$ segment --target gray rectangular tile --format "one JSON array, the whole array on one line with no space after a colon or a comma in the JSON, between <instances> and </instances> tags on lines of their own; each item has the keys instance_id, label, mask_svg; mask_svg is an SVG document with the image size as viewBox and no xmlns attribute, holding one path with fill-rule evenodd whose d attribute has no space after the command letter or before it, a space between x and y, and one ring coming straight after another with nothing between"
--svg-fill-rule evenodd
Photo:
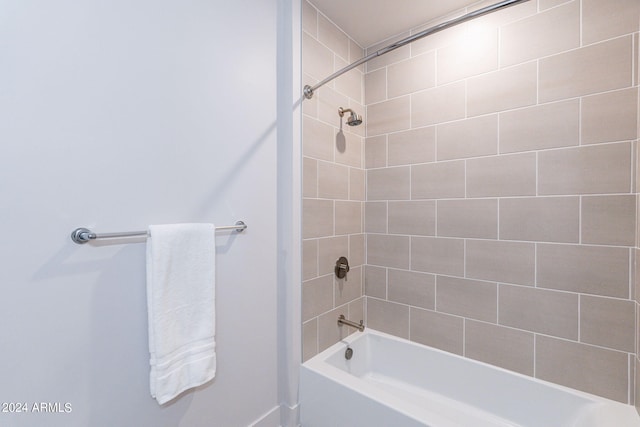
<instances>
[{"instance_id":1,"label":"gray rectangular tile","mask_svg":"<svg viewBox=\"0 0 640 427\"><path fill-rule=\"evenodd\" d=\"M403 338L409 339L409 306L392 302L379 300L379 299L368 297L366 306L367 308L366 321L366 325L373 329L387 333Z\"/></svg>"},{"instance_id":2,"label":"gray rectangular tile","mask_svg":"<svg viewBox=\"0 0 640 427\"><path fill-rule=\"evenodd\" d=\"M497 366L526 375L532 376L534 372L534 334L500 326L471 320L465 320L465 356L477 360Z\"/></svg>"},{"instance_id":3,"label":"gray rectangular tile","mask_svg":"<svg viewBox=\"0 0 640 427\"><path fill-rule=\"evenodd\" d=\"M519 286L499 285L499 324L539 333L576 340L578 339L578 294L562 292Z\"/></svg>"},{"instance_id":4,"label":"gray rectangular tile","mask_svg":"<svg viewBox=\"0 0 640 427\"><path fill-rule=\"evenodd\" d=\"M436 143L435 136L435 127L427 127L394 133L388 135L388 162L389 166L431 162L435 160L435 147Z\"/></svg>"},{"instance_id":5,"label":"gray rectangular tile","mask_svg":"<svg viewBox=\"0 0 640 427\"><path fill-rule=\"evenodd\" d=\"M525 196L536 195L536 153L531 153L518 154L497 156L467 160L466 179L467 197Z\"/></svg>"},{"instance_id":6,"label":"gray rectangular tile","mask_svg":"<svg viewBox=\"0 0 640 427\"><path fill-rule=\"evenodd\" d=\"M431 88L435 86L436 65L435 52L429 52L422 55L414 56L406 60L394 63L387 67L387 87L388 97L392 98Z\"/></svg>"},{"instance_id":7,"label":"gray rectangular tile","mask_svg":"<svg viewBox=\"0 0 640 427\"><path fill-rule=\"evenodd\" d=\"M515 22L501 28L500 49L501 66L507 66L550 55L579 47L580 43L580 2L571 2L566 4Z\"/></svg>"},{"instance_id":8,"label":"gray rectangular tile","mask_svg":"<svg viewBox=\"0 0 640 427\"><path fill-rule=\"evenodd\" d=\"M584 97L582 100L581 129L582 144L620 141L637 139L638 115L638 91L636 87L627 89Z\"/></svg>"},{"instance_id":9,"label":"gray rectangular tile","mask_svg":"<svg viewBox=\"0 0 640 427\"><path fill-rule=\"evenodd\" d=\"M308 280L314 278L318 276L318 242L316 238L311 240L304 240L302 243L302 274L303 280Z\"/></svg>"},{"instance_id":10,"label":"gray rectangular tile","mask_svg":"<svg viewBox=\"0 0 640 427\"><path fill-rule=\"evenodd\" d=\"M464 161L452 161L450 162L442 162L420 165L415 165L411 167L411 199L460 198L465 197L465 165Z\"/></svg>"},{"instance_id":11,"label":"gray rectangular tile","mask_svg":"<svg viewBox=\"0 0 640 427\"><path fill-rule=\"evenodd\" d=\"M366 199L365 184L365 180L366 172L362 169L350 168L349 173L349 199L352 200L363 201Z\"/></svg>"},{"instance_id":12,"label":"gray rectangular tile","mask_svg":"<svg viewBox=\"0 0 640 427\"><path fill-rule=\"evenodd\" d=\"M365 264L365 234L353 234L349 236L349 256L350 264L355 265L361 265Z\"/></svg>"},{"instance_id":13,"label":"gray rectangular tile","mask_svg":"<svg viewBox=\"0 0 640 427\"><path fill-rule=\"evenodd\" d=\"M430 274L402 270L388 269L388 299L391 301L424 308L429 309L434 309L435 305L435 276Z\"/></svg>"},{"instance_id":14,"label":"gray rectangular tile","mask_svg":"<svg viewBox=\"0 0 640 427\"><path fill-rule=\"evenodd\" d=\"M373 201L371 202L365 202L364 208L365 210L365 223L364 230L368 233L387 233L387 201Z\"/></svg>"},{"instance_id":15,"label":"gray rectangular tile","mask_svg":"<svg viewBox=\"0 0 640 427\"><path fill-rule=\"evenodd\" d=\"M436 310L440 312L462 316L466 318L470 318L495 323L497 322L497 284L495 283L442 276L437 276L436 281Z\"/></svg>"},{"instance_id":16,"label":"gray rectangular tile","mask_svg":"<svg viewBox=\"0 0 640 427\"><path fill-rule=\"evenodd\" d=\"M386 68L382 68L377 70L370 72L365 75L365 102L367 105L387 100L387 75Z\"/></svg>"},{"instance_id":17,"label":"gray rectangular tile","mask_svg":"<svg viewBox=\"0 0 640 427\"><path fill-rule=\"evenodd\" d=\"M580 341L627 352L635 352L635 334L636 306L635 301L580 295Z\"/></svg>"},{"instance_id":18,"label":"gray rectangular tile","mask_svg":"<svg viewBox=\"0 0 640 427\"><path fill-rule=\"evenodd\" d=\"M498 69L498 30L495 26L478 26L474 28L473 35L474 39L473 48L470 48L468 37L451 38L455 41L437 50L437 70L438 84L443 84L492 71Z\"/></svg>"},{"instance_id":19,"label":"gray rectangular tile","mask_svg":"<svg viewBox=\"0 0 640 427\"><path fill-rule=\"evenodd\" d=\"M310 359L318 353L317 318L314 318L309 321L304 323L302 326L302 353L303 362Z\"/></svg>"},{"instance_id":20,"label":"gray rectangular tile","mask_svg":"<svg viewBox=\"0 0 640 427\"><path fill-rule=\"evenodd\" d=\"M303 155L311 158L332 161L334 157L334 150L333 146L334 136L334 131L332 127L324 123L304 115L303 120L302 133Z\"/></svg>"},{"instance_id":21,"label":"gray rectangular tile","mask_svg":"<svg viewBox=\"0 0 640 427\"><path fill-rule=\"evenodd\" d=\"M499 234L501 240L515 240L578 243L580 235L580 197L535 197L533 198L505 198L499 200L499 214L500 222Z\"/></svg>"},{"instance_id":22,"label":"gray rectangular tile","mask_svg":"<svg viewBox=\"0 0 640 427\"><path fill-rule=\"evenodd\" d=\"M308 74L318 79L322 79L333 72L333 52L310 35L303 32L302 39L303 48L302 51L302 66L304 73Z\"/></svg>"},{"instance_id":23,"label":"gray rectangular tile","mask_svg":"<svg viewBox=\"0 0 640 427\"><path fill-rule=\"evenodd\" d=\"M303 201L303 238L325 237L333 235L334 227L334 202L330 200L307 199L306 197Z\"/></svg>"},{"instance_id":24,"label":"gray rectangular tile","mask_svg":"<svg viewBox=\"0 0 640 427\"><path fill-rule=\"evenodd\" d=\"M582 198L582 242L589 244L598 244L628 246L635 246L636 212L636 195L613 195L611 196L586 196Z\"/></svg>"},{"instance_id":25,"label":"gray rectangular tile","mask_svg":"<svg viewBox=\"0 0 640 427\"><path fill-rule=\"evenodd\" d=\"M304 282L302 283L302 320L306 321L318 316L323 313L333 308L333 277L329 275L321 277Z\"/></svg>"},{"instance_id":26,"label":"gray rectangular tile","mask_svg":"<svg viewBox=\"0 0 640 427\"><path fill-rule=\"evenodd\" d=\"M625 248L551 244L537 244L537 286L547 288L614 297L629 298L629 249Z\"/></svg>"},{"instance_id":27,"label":"gray rectangular tile","mask_svg":"<svg viewBox=\"0 0 640 427\"><path fill-rule=\"evenodd\" d=\"M367 264L404 269L409 269L409 246L410 238L407 236L397 236L370 234L367 238Z\"/></svg>"},{"instance_id":28,"label":"gray rectangular tile","mask_svg":"<svg viewBox=\"0 0 640 427\"><path fill-rule=\"evenodd\" d=\"M611 40L552 56L540 59L539 64L539 102L546 102L629 87L632 85L632 37L628 36Z\"/></svg>"},{"instance_id":29,"label":"gray rectangular tile","mask_svg":"<svg viewBox=\"0 0 640 427\"><path fill-rule=\"evenodd\" d=\"M390 201L388 204L388 226L390 234L426 235L435 236L436 214L436 205L435 201Z\"/></svg>"},{"instance_id":30,"label":"gray rectangular tile","mask_svg":"<svg viewBox=\"0 0 640 427\"><path fill-rule=\"evenodd\" d=\"M318 16L318 40L343 59L348 61L349 41L348 36L343 32L332 22L320 13Z\"/></svg>"},{"instance_id":31,"label":"gray rectangular tile","mask_svg":"<svg viewBox=\"0 0 640 427\"><path fill-rule=\"evenodd\" d=\"M580 125L580 99L573 99L565 101L546 104L500 113L500 130L499 134L500 144L500 153L509 153L579 145Z\"/></svg>"},{"instance_id":32,"label":"gray rectangular tile","mask_svg":"<svg viewBox=\"0 0 640 427\"><path fill-rule=\"evenodd\" d=\"M464 319L459 317L417 308L411 308L410 315L410 339L413 341L459 355L463 355Z\"/></svg>"},{"instance_id":33,"label":"gray rectangular tile","mask_svg":"<svg viewBox=\"0 0 640 427\"><path fill-rule=\"evenodd\" d=\"M365 166L367 169L385 167L387 166L387 135L378 135L380 136L369 137L365 139Z\"/></svg>"},{"instance_id":34,"label":"gray rectangular tile","mask_svg":"<svg viewBox=\"0 0 640 427\"><path fill-rule=\"evenodd\" d=\"M459 239L420 237L411 237L411 269L417 271L457 276L464 276L464 239Z\"/></svg>"},{"instance_id":35,"label":"gray rectangular tile","mask_svg":"<svg viewBox=\"0 0 640 427\"><path fill-rule=\"evenodd\" d=\"M335 235L350 234L357 234L363 232L362 221L362 216L363 203L355 201L335 201Z\"/></svg>"},{"instance_id":36,"label":"gray rectangular tile","mask_svg":"<svg viewBox=\"0 0 640 427\"><path fill-rule=\"evenodd\" d=\"M466 245L466 277L483 280L526 285L534 285L535 271L535 249L533 243L529 243L483 240L467 240Z\"/></svg>"},{"instance_id":37,"label":"gray rectangular tile","mask_svg":"<svg viewBox=\"0 0 640 427\"><path fill-rule=\"evenodd\" d=\"M315 159L304 157L303 160L303 197L312 198L317 198L318 196L317 162Z\"/></svg>"},{"instance_id":38,"label":"gray rectangular tile","mask_svg":"<svg viewBox=\"0 0 640 427\"><path fill-rule=\"evenodd\" d=\"M365 295L375 297L381 299L387 299L387 269L382 267L378 267L370 265L366 265L365 270L364 283Z\"/></svg>"},{"instance_id":39,"label":"gray rectangular tile","mask_svg":"<svg viewBox=\"0 0 640 427\"><path fill-rule=\"evenodd\" d=\"M349 196L349 167L323 161L322 161L318 163L318 197L328 199L337 199L348 200Z\"/></svg>"},{"instance_id":40,"label":"gray rectangular tile","mask_svg":"<svg viewBox=\"0 0 640 427\"><path fill-rule=\"evenodd\" d=\"M583 36L583 43L587 44L596 42L631 33L637 32L639 23L637 18L640 13L640 5L637 1L631 0L611 0L607 1L595 0L582 0L583 26L582 25Z\"/></svg>"},{"instance_id":41,"label":"gray rectangular tile","mask_svg":"<svg viewBox=\"0 0 640 427\"><path fill-rule=\"evenodd\" d=\"M411 126L417 128L460 119L465 118L465 99L466 91L464 82L459 82L450 85L442 86L412 94L411 97Z\"/></svg>"},{"instance_id":42,"label":"gray rectangular tile","mask_svg":"<svg viewBox=\"0 0 640 427\"><path fill-rule=\"evenodd\" d=\"M627 403L628 389L628 354L574 342L537 335L535 349L536 377L545 380L625 403Z\"/></svg>"},{"instance_id":43,"label":"gray rectangular tile","mask_svg":"<svg viewBox=\"0 0 640 427\"><path fill-rule=\"evenodd\" d=\"M380 169L367 170L367 200L408 200L410 195L410 166L404 166L398 167Z\"/></svg>"},{"instance_id":44,"label":"gray rectangular tile","mask_svg":"<svg viewBox=\"0 0 640 427\"><path fill-rule=\"evenodd\" d=\"M404 96L375 104L371 104L366 107L367 131L367 136L373 136L393 132L409 129L411 124L410 119L410 96Z\"/></svg>"},{"instance_id":45,"label":"gray rectangular tile","mask_svg":"<svg viewBox=\"0 0 640 427\"><path fill-rule=\"evenodd\" d=\"M537 68L536 61L527 63L507 68L480 76L467 79L467 116L474 116L537 104Z\"/></svg>"},{"instance_id":46,"label":"gray rectangular tile","mask_svg":"<svg viewBox=\"0 0 640 427\"><path fill-rule=\"evenodd\" d=\"M451 237L478 238L497 239L498 213L498 203L497 199L466 199L464 200L439 200L437 203L437 230L438 236Z\"/></svg>"},{"instance_id":47,"label":"gray rectangular tile","mask_svg":"<svg viewBox=\"0 0 640 427\"><path fill-rule=\"evenodd\" d=\"M438 160L448 160L482 156L497 154L498 132L498 116L494 114L475 118L447 123L437 126L437 156Z\"/></svg>"},{"instance_id":48,"label":"gray rectangular tile","mask_svg":"<svg viewBox=\"0 0 640 427\"><path fill-rule=\"evenodd\" d=\"M538 190L540 195L572 194L628 193L631 188L631 143L616 143L611 144L544 151L539 153L538 164Z\"/></svg>"}]
</instances>

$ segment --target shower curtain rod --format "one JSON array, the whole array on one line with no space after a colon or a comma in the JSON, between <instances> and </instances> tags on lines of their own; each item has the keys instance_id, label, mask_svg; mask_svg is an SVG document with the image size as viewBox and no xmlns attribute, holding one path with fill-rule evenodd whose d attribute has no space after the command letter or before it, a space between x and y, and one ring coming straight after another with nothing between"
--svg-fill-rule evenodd
<instances>
[{"instance_id":1,"label":"shower curtain rod","mask_svg":"<svg viewBox=\"0 0 640 427\"><path fill-rule=\"evenodd\" d=\"M427 36L467 21L504 8L530 0L505 0L500 2L477 10L429 28L399 41L395 42L364 57L334 73L320 82L313 86L305 85L303 92L306 99L312 99L314 91L330 81L350 70L377 57L385 54Z\"/></svg>"}]
</instances>

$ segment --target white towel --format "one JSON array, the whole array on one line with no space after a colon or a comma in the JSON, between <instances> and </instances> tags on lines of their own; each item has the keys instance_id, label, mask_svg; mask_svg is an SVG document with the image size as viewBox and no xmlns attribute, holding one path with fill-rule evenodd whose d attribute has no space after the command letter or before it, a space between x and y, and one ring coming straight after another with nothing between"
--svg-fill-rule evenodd
<instances>
[{"instance_id":1,"label":"white towel","mask_svg":"<svg viewBox=\"0 0 640 427\"><path fill-rule=\"evenodd\" d=\"M216 370L215 335L215 228L213 224L176 224L149 226L150 238L147 243L147 292L150 362L151 367L150 380L151 395L161 404L168 402L185 390L201 385L214 378Z\"/></svg>"}]
</instances>

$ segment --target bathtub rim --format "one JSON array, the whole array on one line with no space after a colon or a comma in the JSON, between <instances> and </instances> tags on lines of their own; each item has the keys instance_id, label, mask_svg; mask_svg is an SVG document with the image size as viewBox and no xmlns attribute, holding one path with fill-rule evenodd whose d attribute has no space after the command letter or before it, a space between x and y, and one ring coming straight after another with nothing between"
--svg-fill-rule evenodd
<instances>
[{"instance_id":1,"label":"bathtub rim","mask_svg":"<svg viewBox=\"0 0 640 427\"><path fill-rule=\"evenodd\" d=\"M363 380L357 376L351 374L332 364L327 359L345 350L348 345L352 345L355 341L367 339L367 335L380 337L402 343L413 347L422 348L450 357L465 363L474 364L495 371L508 374L524 380L533 382L570 394L588 401L585 407L585 414L603 407L617 411L625 417L632 417L638 421L636 425L640 426L640 416L634 406L607 398L516 372L491 364L452 353L420 343L373 329L368 328L362 332L354 332L301 364L301 369L306 369L318 375L325 376L356 393L363 395L382 405L400 410L407 416L418 421L434 417L428 412L416 411L414 406L405 402L391 393L377 390L363 390L361 386Z\"/></svg>"}]
</instances>

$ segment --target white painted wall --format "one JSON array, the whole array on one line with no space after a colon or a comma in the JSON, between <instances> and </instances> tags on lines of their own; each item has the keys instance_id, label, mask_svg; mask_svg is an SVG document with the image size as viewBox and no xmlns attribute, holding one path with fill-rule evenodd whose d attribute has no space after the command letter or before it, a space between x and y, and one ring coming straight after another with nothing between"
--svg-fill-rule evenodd
<instances>
[{"instance_id":1,"label":"white painted wall","mask_svg":"<svg viewBox=\"0 0 640 427\"><path fill-rule=\"evenodd\" d=\"M131 426L153 427L244 426L263 418L259 425L274 425L278 409L276 142L276 0L187 0L59 0L0 0L0 402L34 402L71 403L71 414L0 413L0 426L98 427ZM242 235L220 233L217 238L217 327L218 369L215 381L162 407L149 396L144 244L94 246L73 244L68 236L75 227L86 226L100 232L146 229L149 224L184 222L214 222L220 225L232 224L242 218L250 228Z\"/></svg>"}]
</instances>

